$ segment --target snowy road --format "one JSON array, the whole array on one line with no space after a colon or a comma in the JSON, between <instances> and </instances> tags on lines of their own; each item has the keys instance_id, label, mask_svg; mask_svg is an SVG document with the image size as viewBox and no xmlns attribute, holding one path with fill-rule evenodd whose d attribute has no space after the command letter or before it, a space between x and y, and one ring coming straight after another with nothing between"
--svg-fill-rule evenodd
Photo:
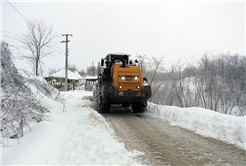
<instances>
[{"instance_id":1,"label":"snowy road","mask_svg":"<svg viewBox=\"0 0 246 166\"><path fill-rule=\"evenodd\" d=\"M111 105L111 113L103 115L105 118L114 129L117 136L125 145L127 150L131 151L135 149L145 154L136 158L140 163L150 165L246 165L245 151L238 148L233 145L224 143L224 142L214 139L200 136L190 131L177 127L172 126L162 121L144 114L132 114L130 108L123 108L116 105Z\"/></svg>"},{"instance_id":2,"label":"snowy road","mask_svg":"<svg viewBox=\"0 0 246 166\"><path fill-rule=\"evenodd\" d=\"M45 114L46 120L39 123L32 124L32 132L28 129L25 130L24 135L19 141L15 139L4 139L6 147L2 147L2 157L0 160L1 165L107 165L187 165L246 165L246 158L244 129L245 117L237 117L216 113L209 110L198 108L182 108L167 106L156 105L152 103L148 103L148 108L144 114L133 114L130 108L126 108L116 105L112 105L110 113L101 115L96 112L96 104L88 100L91 98L91 92L83 91L68 91L61 94L72 98L66 102L64 109L63 104L43 96L41 102L48 108L50 112ZM219 135L218 139L208 138L195 134L195 129L205 130L205 134ZM157 119L157 117L165 117L181 126L174 126L164 120ZM228 140L235 140L234 144L227 144L218 140L229 137L224 136L230 136ZM194 128L188 130L181 128L184 125ZM212 126L214 130L210 130Z\"/></svg>"}]
</instances>

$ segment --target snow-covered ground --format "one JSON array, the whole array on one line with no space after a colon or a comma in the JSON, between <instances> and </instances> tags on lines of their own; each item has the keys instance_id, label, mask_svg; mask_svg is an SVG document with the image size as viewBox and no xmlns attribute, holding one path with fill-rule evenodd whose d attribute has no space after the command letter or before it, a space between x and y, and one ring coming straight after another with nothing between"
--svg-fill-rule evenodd
<instances>
[{"instance_id":1,"label":"snow-covered ground","mask_svg":"<svg viewBox=\"0 0 246 166\"><path fill-rule=\"evenodd\" d=\"M125 148L124 144L119 142L114 138L112 129L108 125L103 117L91 108L95 106L91 101L87 100L88 96L92 96L91 92L81 91L70 91L68 92L62 92L65 96L70 96L70 98L65 105L66 112L63 112L63 104L62 104L44 96L41 100L43 104L47 106L51 113L46 113L47 121L43 121L32 126L32 133L28 130L25 131L25 136L20 139L20 145L16 139L8 139L8 147L2 147L2 165L42 165L46 164L57 165L96 165L101 164L133 165L138 164L132 157L142 154L138 151L128 152Z\"/></svg>"},{"instance_id":2,"label":"snow-covered ground","mask_svg":"<svg viewBox=\"0 0 246 166\"><path fill-rule=\"evenodd\" d=\"M40 93L39 96L40 102L49 109L50 113L46 113L46 120L32 125L32 131L26 129L24 137L20 138L20 144L17 139L2 139L7 147L2 147L2 165L42 165L46 164L53 165L113 165L133 165L140 164L132 158L139 155L144 155L136 150L130 152L126 150L124 144L119 142L114 136L113 131L109 126L103 117L94 110L96 104L87 99L92 97L92 92L81 90L74 90L76 91L61 92L67 100L64 108L64 105ZM231 143L245 150L246 132L245 116L241 117L221 114L210 110L199 108L182 108L171 106L164 106L148 103L148 107L145 114L160 118L168 122L172 125L176 125L188 129L205 136L211 137ZM37 93L35 87L31 87L33 92Z\"/></svg>"},{"instance_id":3,"label":"snow-covered ground","mask_svg":"<svg viewBox=\"0 0 246 166\"><path fill-rule=\"evenodd\" d=\"M167 106L157 105L152 103L148 103L148 107L145 113L151 116L156 117L168 122L172 125L179 126L195 132L206 137L210 137L230 143L235 145L242 149L246 150L246 116L237 116L227 115L210 110L196 107L188 108L183 108L172 106Z\"/></svg>"},{"instance_id":4,"label":"snow-covered ground","mask_svg":"<svg viewBox=\"0 0 246 166\"><path fill-rule=\"evenodd\" d=\"M59 91L49 86L43 78L35 76L19 70L18 72L28 81L25 85L29 87L34 96L36 96L38 101L49 110L49 113L45 113L45 120L38 123L29 122L32 132L27 128L24 132L24 137L17 139L8 139L5 137L0 139L1 150L0 165L93 165L141 165L133 158L139 155L145 155L137 150L130 152L126 150L124 144L118 141L114 136L113 129L111 129L103 117L95 111L95 104L89 100L92 96L92 92L82 90L78 90L66 92L61 92L66 102L60 103L62 97L58 99ZM246 150L246 125L245 120L246 116L241 117L222 114L210 110L199 108L182 108L171 106L164 106L148 103L146 114L156 117L168 122L172 125L176 125L193 131L204 136L211 137L231 143L245 150ZM1 77L8 78L12 76L14 72L18 76L10 61L6 61L5 68L1 68ZM10 75L9 72L2 73L9 70L13 71Z\"/></svg>"}]
</instances>

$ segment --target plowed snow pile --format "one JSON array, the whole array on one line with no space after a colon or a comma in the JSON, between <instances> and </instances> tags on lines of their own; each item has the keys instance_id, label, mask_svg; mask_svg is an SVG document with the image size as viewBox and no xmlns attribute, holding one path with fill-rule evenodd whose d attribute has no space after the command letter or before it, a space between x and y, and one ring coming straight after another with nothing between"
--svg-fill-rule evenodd
<instances>
[{"instance_id":1,"label":"plowed snow pile","mask_svg":"<svg viewBox=\"0 0 246 166\"><path fill-rule=\"evenodd\" d=\"M79 91L72 91L68 92L61 92L70 97L70 101L67 101L64 109L62 104L43 96L42 103L47 106L51 113L46 113L47 120L34 125L31 132L27 130L24 137L20 138L20 145L16 139L8 139L8 147L2 147L2 165L42 165L46 164L53 165L101 165L105 164L110 165L114 164L121 165L133 165L138 164L131 158L136 156L137 151L132 152L128 152L125 148L124 144L119 142L113 138L112 130L111 130L103 117L91 108L95 105L85 97L82 99L83 96L91 96L91 92Z\"/></svg>"},{"instance_id":2,"label":"plowed snow pile","mask_svg":"<svg viewBox=\"0 0 246 166\"><path fill-rule=\"evenodd\" d=\"M146 113L151 116L156 117L168 122L172 125L179 126L195 132L206 137L210 137L230 143L236 145L242 149L246 150L246 122L245 120L246 116L235 116L222 114L211 110L196 107L188 108L183 108L172 106L167 106L157 105L152 103L148 103L148 107Z\"/></svg>"}]
</instances>

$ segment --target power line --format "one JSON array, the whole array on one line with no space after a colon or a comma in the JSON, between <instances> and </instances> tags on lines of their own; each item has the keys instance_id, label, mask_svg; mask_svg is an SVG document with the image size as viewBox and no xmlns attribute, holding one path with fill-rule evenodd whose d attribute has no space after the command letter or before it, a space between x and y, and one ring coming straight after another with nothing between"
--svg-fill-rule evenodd
<instances>
[{"instance_id":1,"label":"power line","mask_svg":"<svg viewBox=\"0 0 246 166\"><path fill-rule=\"evenodd\" d=\"M88 26L91 22L92 22L100 15L108 8L110 7L108 6L112 6L110 5L114 3L112 1L106 8L93 19L87 24L82 28L81 29L81 30Z\"/></svg>"},{"instance_id":2,"label":"power line","mask_svg":"<svg viewBox=\"0 0 246 166\"><path fill-rule=\"evenodd\" d=\"M64 51L55 44L53 44L54 46L63 52Z\"/></svg>"},{"instance_id":3,"label":"power line","mask_svg":"<svg viewBox=\"0 0 246 166\"><path fill-rule=\"evenodd\" d=\"M74 29L75 31L78 27L90 17L92 13L94 13L95 10L100 6L102 2L100 2L100 4L87 16L79 25L79 26L78 26Z\"/></svg>"},{"instance_id":4,"label":"power line","mask_svg":"<svg viewBox=\"0 0 246 166\"><path fill-rule=\"evenodd\" d=\"M53 46L54 46L63 52L65 51L60 48L54 43L53 42Z\"/></svg>"},{"instance_id":5,"label":"power line","mask_svg":"<svg viewBox=\"0 0 246 166\"><path fill-rule=\"evenodd\" d=\"M0 32L5 33L6 33L17 35L21 35L19 34L8 31L0 31Z\"/></svg>"},{"instance_id":6,"label":"power line","mask_svg":"<svg viewBox=\"0 0 246 166\"><path fill-rule=\"evenodd\" d=\"M25 18L23 14L19 11L18 10L18 9L13 6L8 0L6 0L18 13L28 22L29 22L28 19Z\"/></svg>"},{"instance_id":7,"label":"power line","mask_svg":"<svg viewBox=\"0 0 246 166\"><path fill-rule=\"evenodd\" d=\"M77 21L81 16L87 8L89 5L90 3L90 1L81 13L77 18L75 21L70 27L67 31L71 29L71 28Z\"/></svg>"}]
</instances>

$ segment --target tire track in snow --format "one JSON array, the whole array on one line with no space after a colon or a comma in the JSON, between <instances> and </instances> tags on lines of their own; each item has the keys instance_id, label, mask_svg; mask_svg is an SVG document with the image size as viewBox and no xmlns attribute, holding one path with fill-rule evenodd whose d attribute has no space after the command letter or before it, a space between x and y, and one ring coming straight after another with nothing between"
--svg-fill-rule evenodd
<instances>
[{"instance_id":1,"label":"tire track in snow","mask_svg":"<svg viewBox=\"0 0 246 166\"><path fill-rule=\"evenodd\" d=\"M166 130L166 131L170 131L183 138L193 144L195 146L189 146L194 150L199 152L200 154L205 156L211 160L216 163L217 162L222 161L226 161L234 165L240 165L244 166L246 163L242 161L238 160L238 156L240 156L240 154L245 154L242 149L242 153L240 153L241 150L237 148L232 151L224 146L228 146L228 144L224 144L222 145L221 143L219 144L223 146L214 146L215 145L210 143L210 146L207 141L206 143L204 139L203 142L200 137L195 138L187 134L182 133L184 132L180 132L177 130L173 130L173 127L169 127L169 126L164 124L159 121L156 120L156 119L149 116L145 115L145 119L158 126ZM210 152L214 153L212 155L210 154L212 156L216 155L217 157L218 158L208 156L209 152ZM197 146L201 149L202 147L202 150L200 150L196 148ZM218 142L220 142L221 141L215 140L213 141ZM237 152L234 150L238 149L238 151ZM240 158L243 159L242 155ZM236 153L237 153L237 155L233 155ZM231 152L228 151L230 150ZM245 156L244 159L245 161Z\"/></svg>"},{"instance_id":2,"label":"tire track in snow","mask_svg":"<svg viewBox=\"0 0 246 166\"><path fill-rule=\"evenodd\" d=\"M115 130L115 135L118 136L121 141L125 143L127 150L132 151L135 149L144 153L144 156L138 156L138 160L142 162L142 164L155 165L245 165L245 151L241 150L236 147L214 139L203 137L192 132L178 127L171 126L155 118L141 114L132 114L130 109L126 109L111 105L112 113L103 115Z\"/></svg>"}]
</instances>

